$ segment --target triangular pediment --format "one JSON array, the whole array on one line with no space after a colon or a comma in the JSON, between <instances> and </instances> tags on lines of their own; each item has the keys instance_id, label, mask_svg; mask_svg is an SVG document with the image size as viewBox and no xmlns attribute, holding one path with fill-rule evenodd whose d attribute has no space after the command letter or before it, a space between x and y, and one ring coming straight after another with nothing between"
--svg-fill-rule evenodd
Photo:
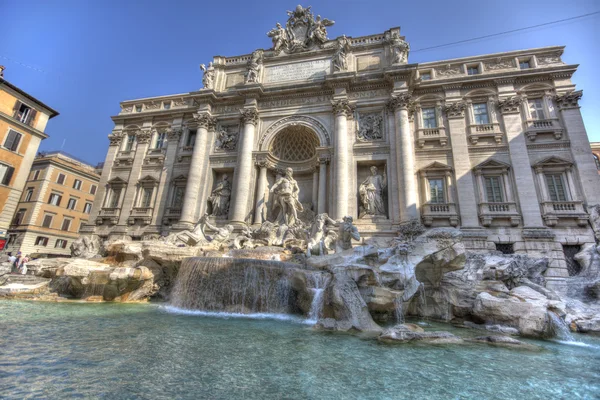
<instances>
[{"instance_id":1,"label":"triangular pediment","mask_svg":"<svg viewBox=\"0 0 600 400\"><path fill-rule=\"evenodd\" d=\"M504 163L497 160L491 159L477 165L474 169L478 170L481 169L499 169L497 168L505 169L510 168L510 165Z\"/></svg>"},{"instance_id":2,"label":"triangular pediment","mask_svg":"<svg viewBox=\"0 0 600 400\"><path fill-rule=\"evenodd\" d=\"M435 161L426 166L427 167L422 168L422 170L444 170L448 171L453 169L449 166L440 162L436 161Z\"/></svg>"},{"instance_id":3,"label":"triangular pediment","mask_svg":"<svg viewBox=\"0 0 600 400\"><path fill-rule=\"evenodd\" d=\"M187 182L187 176L181 174L176 177L172 179L172 182Z\"/></svg>"},{"instance_id":4,"label":"triangular pediment","mask_svg":"<svg viewBox=\"0 0 600 400\"><path fill-rule=\"evenodd\" d=\"M545 166L543 167L560 166L568 166L572 165L572 162L562 158L555 156L552 156L545 158L535 164L534 163L534 167L540 167Z\"/></svg>"},{"instance_id":5,"label":"triangular pediment","mask_svg":"<svg viewBox=\"0 0 600 400\"><path fill-rule=\"evenodd\" d=\"M155 177L148 175L138 181L141 182L148 182L157 183L158 181Z\"/></svg>"},{"instance_id":6,"label":"triangular pediment","mask_svg":"<svg viewBox=\"0 0 600 400\"><path fill-rule=\"evenodd\" d=\"M119 177L114 177L116 178L113 178L107 182L108 184L113 185L123 184L127 184L127 181Z\"/></svg>"}]
</instances>

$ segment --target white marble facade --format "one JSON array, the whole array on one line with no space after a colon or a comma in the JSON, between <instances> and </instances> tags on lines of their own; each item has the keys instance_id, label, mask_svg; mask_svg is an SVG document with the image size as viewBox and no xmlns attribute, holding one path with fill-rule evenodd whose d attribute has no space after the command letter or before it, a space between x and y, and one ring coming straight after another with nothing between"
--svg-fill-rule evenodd
<instances>
[{"instance_id":1,"label":"white marble facade","mask_svg":"<svg viewBox=\"0 0 600 400\"><path fill-rule=\"evenodd\" d=\"M188 93L122 102L112 133L91 221L84 231L105 237L126 235L137 238L188 228L206 212L219 224L257 224L274 219L271 188L280 173L291 167L305 216L325 212L336 220L350 214L364 237L393 235L400 222L419 217L426 226L453 226L461 228L471 249L511 248L518 253L544 253L555 260L547 279L559 281L567 274L562 246L594 242L585 207L600 202L600 183L578 104L582 94L570 80L578 66L562 62L563 47L550 47L417 64L408 63L409 46L397 27L371 36L328 39L326 29L333 21L316 19L309 8L290 10L288 21L268 32L274 48L234 57L216 57L204 70L204 88ZM383 206L370 207L379 212L365 213L361 200L365 181L372 173L372 165L386 184L381 191Z\"/></svg>"}]
</instances>

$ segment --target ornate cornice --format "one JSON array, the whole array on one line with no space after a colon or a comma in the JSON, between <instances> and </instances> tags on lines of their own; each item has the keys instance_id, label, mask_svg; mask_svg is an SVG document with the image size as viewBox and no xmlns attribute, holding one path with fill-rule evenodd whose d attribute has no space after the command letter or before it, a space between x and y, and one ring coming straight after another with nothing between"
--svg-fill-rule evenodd
<instances>
[{"instance_id":1,"label":"ornate cornice","mask_svg":"<svg viewBox=\"0 0 600 400\"><path fill-rule=\"evenodd\" d=\"M407 110L413 107L414 102L410 93L402 93L392 97L387 103L387 107L390 111L394 111L398 109L405 109Z\"/></svg>"},{"instance_id":2,"label":"ornate cornice","mask_svg":"<svg viewBox=\"0 0 600 400\"><path fill-rule=\"evenodd\" d=\"M212 117L209 113L205 112L203 113L197 113L193 114L194 121L196 122L199 128L210 129L212 130L216 126L217 120L216 118Z\"/></svg>"},{"instance_id":3,"label":"ornate cornice","mask_svg":"<svg viewBox=\"0 0 600 400\"><path fill-rule=\"evenodd\" d=\"M520 112L520 106L524 99L520 96L513 96L503 100L499 100L497 103L499 109L502 114L512 114Z\"/></svg>"},{"instance_id":4,"label":"ornate cornice","mask_svg":"<svg viewBox=\"0 0 600 400\"><path fill-rule=\"evenodd\" d=\"M456 118L463 118L465 114L465 111L467 106L466 102L462 101L458 101L453 103L448 103L443 106L444 111L449 119Z\"/></svg>"},{"instance_id":5,"label":"ornate cornice","mask_svg":"<svg viewBox=\"0 0 600 400\"><path fill-rule=\"evenodd\" d=\"M353 115L355 108L356 107L352 104L346 99L339 99L341 100L336 100L332 101L332 104L333 112L336 116L339 115L345 115L346 117L350 117Z\"/></svg>"},{"instance_id":6,"label":"ornate cornice","mask_svg":"<svg viewBox=\"0 0 600 400\"><path fill-rule=\"evenodd\" d=\"M573 91L562 95L556 95L554 98L560 110L572 109L580 107L578 103L582 96L582 89L577 91Z\"/></svg>"},{"instance_id":7,"label":"ornate cornice","mask_svg":"<svg viewBox=\"0 0 600 400\"><path fill-rule=\"evenodd\" d=\"M241 119L244 124L249 124L256 125L258 122L259 118L259 114L257 110L253 108L245 108L240 110L241 118Z\"/></svg>"}]
</instances>

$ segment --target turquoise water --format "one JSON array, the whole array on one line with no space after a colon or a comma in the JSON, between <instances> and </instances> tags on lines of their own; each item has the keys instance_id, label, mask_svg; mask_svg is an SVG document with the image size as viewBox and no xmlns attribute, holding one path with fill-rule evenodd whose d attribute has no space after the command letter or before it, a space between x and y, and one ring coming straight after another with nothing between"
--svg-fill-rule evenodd
<instances>
[{"instance_id":1,"label":"turquoise water","mask_svg":"<svg viewBox=\"0 0 600 400\"><path fill-rule=\"evenodd\" d=\"M314 332L300 321L236 318L178 314L155 305L89 304L0 301L0 399L48 398L167 399L513 399L600 398L600 338L578 335L579 346L543 341L529 341L545 347L544 352L532 353L484 346L466 345L429 346L419 345L388 346L354 336ZM441 326L461 335L478 333Z\"/></svg>"}]
</instances>

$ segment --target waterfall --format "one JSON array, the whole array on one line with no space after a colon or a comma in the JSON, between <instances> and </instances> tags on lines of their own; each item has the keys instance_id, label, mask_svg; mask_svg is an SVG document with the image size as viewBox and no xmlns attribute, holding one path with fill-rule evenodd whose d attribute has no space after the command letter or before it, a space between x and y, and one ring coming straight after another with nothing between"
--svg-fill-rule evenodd
<instances>
[{"instance_id":1,"label":"waterfall","mask_svg":"<svg viewBox=\"0 0 600 400\"><path fill-rule=\"evenodd\" d=\"M568 326L565 321L553 312L548 312L549 319L551 332L553 333L555 337L562 341L569 342L576 342Z\"/></svg>"},{"instance_id":2,"label":"waterfall","mask_svg":"<svg viewBox=\"0 0 600 400\"><path fill-rule=\"evenodd\" d=\"M84 299L89 297L93 297L97 296L102 297L104 294L104 289L109 280L110 271L91 271L88 276L81 281L84 285L84 292L81 298Z\"/></svg>"},{"instance_id":3,"label":"waterfall","mask_svg":"<svg viewBox=\"0 0 600 400\"><path fill-rule=\"evenodd\" d=\"M313 324L318 322L323 307L323 303L324 297L323 298L324 291L326 287L329 282L330 278L328 274L320 273L309 274L307 284L312 292L313 296L309 313L307 323Z\"/></svg>"},{"instance_id":4,"label":"waterfall","mask_svg":"<svg viewBox=\"0 0 600 400\"><path fill-rule=\"evenodd\" d=\"M402 324L405 322L404 317L403 304L403 300L401 296L394 298L395 311L394 312L395 319L397 324Z\"/></svg>"}]
</instances>

